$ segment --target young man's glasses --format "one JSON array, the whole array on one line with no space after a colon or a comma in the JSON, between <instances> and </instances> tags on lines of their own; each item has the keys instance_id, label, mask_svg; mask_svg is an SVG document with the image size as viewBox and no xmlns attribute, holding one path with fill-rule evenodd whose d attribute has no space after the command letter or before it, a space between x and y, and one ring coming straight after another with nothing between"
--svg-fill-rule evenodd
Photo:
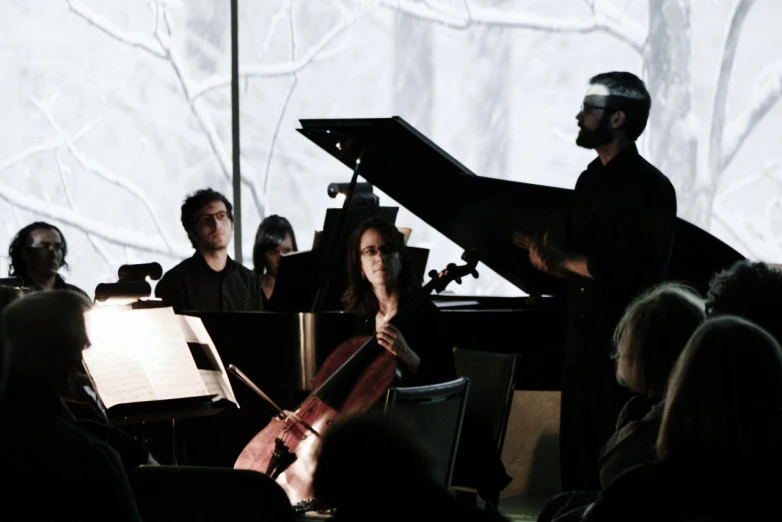
<instances>
[{"instance_id":1,"label":"young man's glasses","mask_svg":"<svg viewBox=\"0 0 782 522\"><path fill-rule=\"evenodd\" d=\"M213 214L205 214L201 215L196 218L196 224L202 226L207 225L211 223L213 219L218 222L223 222L229 219L227 211L220 211Z\"/></svg>"}]
</instances>

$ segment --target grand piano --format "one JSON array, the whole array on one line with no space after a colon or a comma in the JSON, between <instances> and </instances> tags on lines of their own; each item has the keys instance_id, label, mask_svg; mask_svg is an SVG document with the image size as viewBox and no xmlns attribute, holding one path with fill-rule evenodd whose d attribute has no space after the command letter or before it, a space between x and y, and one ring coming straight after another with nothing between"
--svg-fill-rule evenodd
<instances>
[{"instance_id":1,"label":"grand piano","mask_svg":"<svg viewBox=\"0 0 782 522\"><path fill-rule=\"evenodd\" d=\"M520 298L483 297L479 296L434 297L463 348L520 353L516 389L541 390L558 390L561 349L564 344L564 302L562 281L533 269L525 251L514 246L511 237L515 229L532 234L539 227L549 230L555 237L564 235L565 220L572 190L478 176L399 117L375 119L319 119L301 120L300 133L428 224L465 250L475 250L481 262L529 296ZM744 257L740 253L707 232L679 217L669 272L669 279L688 283L705 295L712 275ZM466 306L447 306L452 299L474 303Z\"/></svg>"},{"instance_id":2,"label":"grand piano","mask_svg":"<svg viewBox=\"0 0 782 522\"><path fill-rule=\"evenodd\" d=\"M299 132L347 167L346 176L362 177L465 250L475 250L479 261L528 295L524 297L433 296L461 348L520 353L516 390L560 390L560 370L564 339L565 308L562 281L541 273L532 267L525 252L511 244L513 230L532 231L543 226L556 236L564 233L565 218L571 195L571 190L477 176L398 116L378 119L302 119ZM308 383L330 351L353 334L353 318L340 310L334 296L342 292L344 262L330 258L325 250L281 259L280 279L287 264L289 273L310 274L302 279L304 297L298 306L289 304L284 311L251 313L186 312L201 317L225 363L237 365L282 407L292 408L311 389ZM704 294L713 275L744 256L712 235L679 218L668 278L687 283ZM245 418L254 417L245 431L248 437L265 425L270 412L260 399L238 383L234 385ZM357 220L344 219L341 239L337 232L331 246L338 253ZM313 306L312 292L323 290L326 275L332 283L321 306Z\"/></svg>"}]
</instances>

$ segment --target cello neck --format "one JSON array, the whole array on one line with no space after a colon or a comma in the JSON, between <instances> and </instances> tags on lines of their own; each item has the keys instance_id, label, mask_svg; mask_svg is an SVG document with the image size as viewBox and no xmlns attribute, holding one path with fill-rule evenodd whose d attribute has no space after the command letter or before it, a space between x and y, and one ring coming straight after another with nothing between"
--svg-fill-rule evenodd
<instances>
[{"instance_id":1,"label":"cello neck","mask_svg":"<svg viewBox=\"0 0 782 522\"><path fill-rule=\"evenodd\" d=\"M377 342L376 334L374 334L317 388L311 394L324 401L331 391L341 383L347 377L362 369L378 351L383 349ZM429 295L434 287L429 282L409 300L405 304L399 312L389 321L397 327L401 326L423 299Z\"/></svg>"},{"instance_id":2,"label":"cello neck","mask_svg":"<svg viewBox=\"0 0 782 522\"><path fill-rule=\"evenodd\" d=\"M395 327L400 327L426 297L434 291L441 292L452 280L461 283L461 278L469 274L477 278L478 274L474 267L478 264L477 255L474 251L465 251L462 258L467 264L460 266L449 264L445 271L439 272L434 270L429 273L430 281L426 284L409 299L398 313L390 321ZM348 376L361 369L378 351L383 349L377 342L376 334L374 334L320 385L311 394L324 401L331 391Z\"/></svg>"}]
</instances>

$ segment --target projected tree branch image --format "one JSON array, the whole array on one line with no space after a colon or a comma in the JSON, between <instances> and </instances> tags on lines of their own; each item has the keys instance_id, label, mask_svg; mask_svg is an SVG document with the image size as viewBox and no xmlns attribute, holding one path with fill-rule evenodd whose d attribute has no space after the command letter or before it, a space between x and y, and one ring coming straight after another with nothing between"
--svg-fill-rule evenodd
<instances>
[{"instance_id":1,"label":"projected tree branch image","mask_svg":"<svg viewBox=\"0 0 782 522\"><path fill-rule=\"evenodd\" d=\"M782 263L782 166L777 144L782 142L782 63L776 50L782 48L782 33L768 30L767 20L782 19L782 4L771 0L667 0L455 1L379 0L239 0L239 70L243 264L251 268L255 231L264 217L277 214L291 221L301 250L309 248L329 208L338 204L325 193L330 182L348 183L352 171L296 131L300 119L401 117L477 175L571 189L595 153L576 146L578 108L591 76L610 70L629 70L644 79L653 101L649 124L638 142L640 153L669 177L677 191L678 215L726 242L749 258ZM157 261L167 270L194 252L180 221L180 205L187 194L208 185L232 198L231 91L231 35L229 2L218 0L40 0L8 0L0 7L5 37L3 76L7 101L0 152L0 204L6 217L0 239L7 246L17 231L33 221L48 221L61 229L68 242L66 280L91 293L99 282L114 281L120 264ZM400 206L397 225L412 228L409 245L430 249L427 270L458 260L463 249L376 188L382 206ZM450 290L469 295L522 295L521 291L484 266L479 277ZM4 255L0 269L7 275L10 260Z\"/></svg>"}]
</instances>

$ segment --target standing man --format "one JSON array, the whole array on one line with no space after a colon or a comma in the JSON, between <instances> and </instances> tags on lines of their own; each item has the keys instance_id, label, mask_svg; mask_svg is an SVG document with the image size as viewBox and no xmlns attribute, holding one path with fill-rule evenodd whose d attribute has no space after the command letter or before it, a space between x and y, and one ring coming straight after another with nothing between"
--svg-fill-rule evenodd
<instances>
[{"instance_id":1,"label":"standing man","mask_svg":"<svg viewBox=\"0 0 782 522\"><path fill-rule=\"evenodd\" d=\"M13 239L9 248L10 267L9 274L21 278L24 286L30 291L51 290L70 290L81 294L89 299L88 295L81 289L65 282L58 272L63 267L68 267L65 260L67 252L67 243L63 234L57 227L48 223L39 221L29 224L19 231Z\"/></svg>"},{"instance_id":2,"label":"standing man","mask_svg":"<svg viewBox=\"0 0 782 522\"><path fill-rule=\"evenodd\" d=\"M228 256L227 249L232 239L233 227L232 205L223 194L208 188L197 191L186 198L181 208L181 222L196 252L193 256L181 262L166 273L156 286L155 295L177 311L259 311L263 309L262 292L258 278L251 270L235 262Z\"/></svg>"},{"instance_id":3,"label":"standing man","mask_svg":"<svg viewBox=\"0 0 782 522\"><path fill-rule=\"evenodd\" d=\"M563 490L599 489L597 458L599 450L611 434L622 406L629 397L616 381L610 354L613 331L628 303L644 290L664 280L666 276L676 223L676 193L668 178L640 155L635 142L645 129L652 101L642 80L628 72L608 72L592 77L581 108L576 117L580 130L575 144L595 151L598 156L579 177L574 192L565 245L554 245L545 234L528 242L530 261L538 270L567 279L568 328L563 372L560 425L560 453Z\"/></svg>"}]
</instances>

